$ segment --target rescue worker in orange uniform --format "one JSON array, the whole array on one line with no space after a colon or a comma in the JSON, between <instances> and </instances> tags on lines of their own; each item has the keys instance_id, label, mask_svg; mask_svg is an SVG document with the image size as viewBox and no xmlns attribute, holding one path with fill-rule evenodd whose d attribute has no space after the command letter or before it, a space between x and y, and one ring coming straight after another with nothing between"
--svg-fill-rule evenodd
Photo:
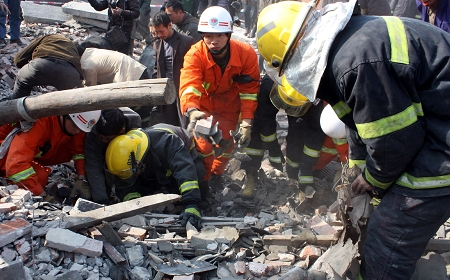
<instances>
[{"instance_id":1,"label":"rescue worker in orange uniform","mask_svg":"<svg viewBox=\"0 0 450 280\"><path fill-rule=\"evenodd\" d=\"M211 116L213 117L213 124L218 123L218 127L222 132L222 140L218 145L224 152L220 155L214 155L213 144L204 138L195 136L197 148L204 158L207 173L204 179L208 180L211 175L218 177L222 174L229 160L234 147L234 143L229 132L236 129L240 116L242 120L239 130L241 136L238 141L240 145L244 146L249 143L252 122L257 105L257 95L259 88L259 68L256 53L252 47L247 44L231 39L232 27L232 19L227 10L217 6L206 8L199 19L198 32L202 34L203 39L192 46L185 57L184 66L181 70L180 85L180 97L181 111L188 116L190 123L187 129L192 131L197 120Z\"/></svg>"},{"instance_id":2,"label":"rescue worker in orange uniform","mask_svg":"<svg viewBox=\"0 0 450 280\"><path fill-rule=\"evenodd\" d=\"M48 176L51 170L48 166L68 162L73 159L78 177L78 181L74 184L85 184L84 151L83 152L85 133L91 130L98 120L100 116L100 110L59 116L53 116L41 118L37 120L29 131L19 131L20 123L4 125L0 127L0 143L6 142L5 139L16 127L18 131L14 136L15 130L12 135L12 140L7 151L0 160L0 176L6 177L15 184L22 188L30 190L34 195L45 196L47 195L44 189L48 181Z\"/></svg>"}]
</instances>

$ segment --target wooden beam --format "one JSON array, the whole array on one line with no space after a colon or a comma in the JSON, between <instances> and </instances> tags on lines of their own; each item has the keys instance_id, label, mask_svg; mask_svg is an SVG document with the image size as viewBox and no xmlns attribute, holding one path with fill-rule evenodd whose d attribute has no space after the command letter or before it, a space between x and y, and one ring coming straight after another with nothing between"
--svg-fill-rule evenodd
<instances>
[{"instance_id":1,"label":"wooden beam","mask_svg":"<svg viewBox=\"0 0 450 280\"><path fill-rule=\"evenodd\" d=\"M101 223L104 221L113 221L141 214L155 209L161 206L169 204L180 200L182 196L175 194L157 194L155 195L147 196L132 200L115 204L90 211L77 213L75 215L63 217L63 221L67 221L66 228L72 230L77 230L82 228L91 227Z\"/></svg>"},{"instance_id":2,"label":"wooden beam","mask_svg":"<svg viewBox=\"0 0 450 280\"><path fill-rule=\"evenodd\" d=\"M136 81L106 84L95 86L52 92L35 96L26 97L23 103L25 111L31 118L36 119L49 116L63 115L72 113L123 107L161 105L172 104L176 99L176 91L172 79L162 78L160 79L149 79ZM18 107L19 99L16 99L0 102L0 125L17 122L25 119L19 112Z\"/></svg>"}]
</instances>

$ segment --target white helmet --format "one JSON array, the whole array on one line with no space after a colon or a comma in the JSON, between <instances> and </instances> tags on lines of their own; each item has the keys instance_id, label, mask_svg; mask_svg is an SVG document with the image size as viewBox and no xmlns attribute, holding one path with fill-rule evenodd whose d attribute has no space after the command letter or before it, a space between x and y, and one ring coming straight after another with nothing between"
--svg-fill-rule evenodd
<instances>
[{"instance_id":1,"label":"white helmet","mask_svg":"<svg viewBox=\"0 0 450 280\"><path fill-rule=\"evenodd\" d=\"M227 10L222 7L218 6L211 6L203 11L199 19L198 32L203 33L232 33L232 27L233 21L231 16Z\"/></svg>"},{"instance_id":2,"label":"white helmet","mask_svg":"<svg viewBox=\"0 0 450 280\"><path fill-rule=\"evenodd\" d=\"M99 119L101 114L101 110L94 110L96 111L91 111L79 113L73 113L69 114L70 117L79 129L85 132L90 132Z\"/></svg>"},{"instance_id":3,"label":"white helmet","mask_svg":"<svg viewBox=\"0 0 450 280\"><path fill-rule=\"evenodd\" d=\"M338 117L333 109L330 105L326 105L321 114L320 120L320 124L322 129L325 134L332 138L346 138L345 125Z\"/></svg>"}]
</instances>

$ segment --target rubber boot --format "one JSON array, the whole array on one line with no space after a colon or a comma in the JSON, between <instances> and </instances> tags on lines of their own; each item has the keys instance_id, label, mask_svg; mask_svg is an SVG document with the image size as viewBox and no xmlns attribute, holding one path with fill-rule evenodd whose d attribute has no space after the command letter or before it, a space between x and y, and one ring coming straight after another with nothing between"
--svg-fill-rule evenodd
<instances>
[{"instance_id":1,"label":"rubber boot","mask_svg":"<svg viewBox=\"0 0 450 280\"><path fill-rule=\"evenodd\" d=\"M251 173L248 173L247 176L246 181L243 188L242 193L241 192L242 199L252 199L254 196L256 183L256 179L257 179L255 175Z\"/></svg>"}]
</instances>

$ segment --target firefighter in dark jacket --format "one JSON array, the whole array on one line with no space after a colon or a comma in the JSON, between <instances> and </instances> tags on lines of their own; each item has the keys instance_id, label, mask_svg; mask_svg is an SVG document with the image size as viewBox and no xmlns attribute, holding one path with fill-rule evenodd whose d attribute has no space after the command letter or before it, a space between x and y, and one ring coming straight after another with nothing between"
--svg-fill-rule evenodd
<instances>
[{"instance_id":1,"label":"firefighter in dark jacket","mask_svg":"<svg viewBox=\"0 0 450 280\"><path fill-rule=\"evenodd\" d=\"M140 16L140 5L138 0L88 0L90 4L95 10L100 11L108 9L108 26L106 32L110 31L113 27L120 28L123 30L128 40L126 44L117 45L113 42L111 42L113 46L113 50L121 52L127 55L131 55L134 45L134 41L131 37L132 32L134 25L135 20Z\"/></svg>"},{"instance_id":2,"label":"firefighter in dark jacket","mask_svg":"<svg viewBox=\"0 0 450 280\"><path fill-rule=\"evenodd\" d=\"M266 61L269 71L283 83L291 85L300 95L273 97L280 106L306 105L318 98L324 99L331 105L341 120L355 133L349 140L350 151L362 146L366 152L365 157L366 166L361 175L355 179L351 186L356 194L371 192L381 198L381 202L370 217L361 268L362 279L410 279L416 264L430 239L450 216L450 145L449 137L450 127L450 38L447 33L427 23L407 18L367 16L352 16L356 0L348 3L336 3L328 5L320 11L314 8L315 3L304 3L285 1L268 6L260 15L258 21L257 43L260 52ZM285 16L274 22L272 14L282 14ZM274 40L284 34L283 40Z\"/></svg>"},{"instance_id":3,"label":"firefighter in dark jacket","mask_svg":"<svg viewBox=\"0 0 450 280\"><path fill-rule=\"evenodd\" d=\"M166 124L158 124L142 130L131 130L127 134L116 137L109 145L106 152L106 175L109 185L115 188L115 193L121 200L125 201L158 192L164 191L181 194L185 208L180 217L182 225L186 225L187 221L198 228L200 227L201 215L199 205L201 201L201 197L198 178L203 178L206 174L202 160L198 154L193 141L182 128Z\"/></svg>"},{"instance_id":4,"label":"firefighter in dark jacket","mask_svg":"<svg viewBox=\"0 0 450 280\"><path fill-rule=\"evenodd\" d=\"M107 185L104 173L105 156L108 145L116 136L126 133L132 129L141 127L141 117L134 111L127 107L121 107L112 109L102 110L99 120L90 132L86 134L84 145L86 175L90 188L81 188L78 190L73 189L73 193L85 199L92 199L92 201L103 204L110 204L110 189Z\"/></svg>"},{"instance_id":5,"label":"firefighter in dark jacket","mask_svg":"<svg viewBox=\"0 0 450 280\"><path fill-rule=\"evenodd\" d=\"M258 96L258 105L255 115L254 123L250 143L243 151L253 159L250 161L243 161L240 166L246 171L247 179L242 194L242 198L249 198L253 197L255 188L258 183L258 172L266 149L270 152L268 159L272 166L282 171L283 167L282 164L286 161L286 172L290 180L292 185L299 186L303 192L307 185L313 185L313 167L316 163L320 155L323 141L325 136L320 127L320 115L323 109L323 101L312 108L304 115L300 117L298 115L302 113L296 110L287 110L289 127L286 142L288 143L286 149L286 160L283 157L276 135L276 115L279 109L273 105L270 99L270 95L273 89L276 91L279 89L278 85L274 87L274 82L267 74L261 81L260 90Z\"/></svg>"}]
</instances>

